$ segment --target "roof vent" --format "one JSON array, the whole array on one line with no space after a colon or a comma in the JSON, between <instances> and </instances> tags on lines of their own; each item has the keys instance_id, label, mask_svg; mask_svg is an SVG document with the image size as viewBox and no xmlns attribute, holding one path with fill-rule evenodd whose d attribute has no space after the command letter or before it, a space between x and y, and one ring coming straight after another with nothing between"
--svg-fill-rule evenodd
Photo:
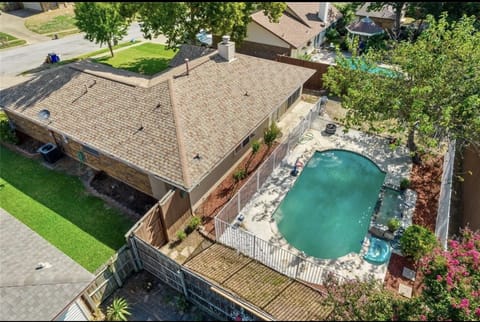
<instances>
[{"instance_id":1,"label":"roof vent","mask_svg":"<svg viewBox=\"0 0 480 322\"><path fill-rule=\"evenodd\" d=\"M230 40L230 36L226 35L222 36L222 43L224 44L228 44Z\"/></svg>"},{"instance_id":2,"label":"roof vent","mask_svg":"<svg viewBox=\"0 0 480 322\"><path fill-rule=\"evenodd\" d=\"M46 109L42 109L42 110L38 112L38 118L42 120L47 120L50 116L50 112Z\"/></svg>"},{"instance_id":3,"label":"roof vent","mask_svg":"<svg viewBox=\"0 0 480 322\"><path fill-rule=\"evenodd\" d=\"M41 262L36 265L35 270L42 270L40 269L48 268L52 266L50 263L46 262Z\"/></svg>"}]
</instances>

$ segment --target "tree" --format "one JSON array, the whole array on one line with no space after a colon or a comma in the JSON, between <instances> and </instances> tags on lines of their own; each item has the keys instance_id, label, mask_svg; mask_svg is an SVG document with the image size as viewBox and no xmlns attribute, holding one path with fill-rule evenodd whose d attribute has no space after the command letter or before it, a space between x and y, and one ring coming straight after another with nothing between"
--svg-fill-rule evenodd
<instances>
[{"instance_id":1,"label":"tree","mask_svg":"<svg viewBox=\"0 0 480 322\"><path fill-rule=\"evenodd\" d=\"M329 68L323 79L325 85L332 93L342 98L342 106L348 110L344 122L347 128L364 124L370 125L370 131L377 132L387 131L394 135L408 133L407 144L413 156L414 162L420 162L418 148L423 152L430 152L448 139L459 139L469 143L480 141L480 61L480 33L474 27L474 17L463 17L460 21L449 24L444 14L437 22L431 15L427 19L429 26L414 43L406 42L397 42L391 50L371 50L359 59L354 51L352 60L346 58L337 51L337 66ZM385 76L369 72L365 72L365 68L351 68L360 63L370 70L378 65L378 61L387 63L392 67L391 76Z\"/></svg>"},{"instance_id":2,"label":"tree","mask_svg":"<svg viewBox=\"0 0 480 322\"><path fill-rule=\"evenodd\" d=\"M262 10L269 17L270 21L278 22L286 7L285 2L144 2L137 5L138 18L142 23L142 31L146 38L156 37L162 33L167 39L169 49L185 43L195 44L196 40L196 34L202 29L206 30L216 35L231 35L232 40L239 43L245 38L248 24L251 19L251 14L257 11Z\"/></svg>"},{"instance_id":3,"label":"tree","mask_svg":"<svg viewBox=\"0 0 480 322\"><path fill-rule=\"evenodd\" d=\"M112 57L114 56L113 50L113 46L126 35L131 20L120 12L120 3L116 2L79 2L75 4L74 12L76 20L75 24L81 31L85 32L85 38L101 45L107 44Z\"/></svg>"}]
</instances>

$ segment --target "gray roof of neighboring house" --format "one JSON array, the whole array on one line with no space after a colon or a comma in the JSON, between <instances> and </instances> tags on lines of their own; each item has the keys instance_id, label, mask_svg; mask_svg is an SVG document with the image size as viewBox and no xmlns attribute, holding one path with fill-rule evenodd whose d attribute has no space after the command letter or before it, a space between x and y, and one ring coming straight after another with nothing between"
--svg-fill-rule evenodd
<instances>
[{"instance_id":1,"label":"gray roof of neighboring house","mask_svg":"<svg viewBox=\"0 0 480 322\"><path fill-rule=\"evenodd\" d=\"M94 275L86 270L33 231L5 211L0 207L0 320L28 321L41 320L51 320L59 313L94 279ZM39 263L49 263L51 267L35 270Z\"/></svg>"},{"instance_id":2,"label":"gray roof of neighboring house","mask_svg":"<svg viewBox=\"0 0 480 322\"><path fill-rule=\"evenodd\" d=\"M355 34L366 35L372 35L379 34L384 32L384 30L368 17L364 17L358 21L352 23L348 26L345 28L350 32Z\"/></svg>"},{"instance_id":3,"label":"gray roof of neighboring house","mask_svg":"<svg viewBox=\"0 0 480 322\"><path fill-rule=\"evenodd\" d=\"M362 6L356 11L355 15L360 16L367 16L371 17L384 19L395 20L395 12L392 6L388 5L384 6L379 10L375 11L368 11L367 9L371 2L367 2L369 3L366 3Z\"/></svg>"},{"instance_id":4,"label":"gray roof of neighboring house","mask_svg":"<svg viewBox=\"0 0 480 322\"><path fill-rule=\"evenodd\" d=\"M197 184L254 129L290 96L294 91L314 74L314 70L236 53L233 62L227 62L215 52L189 62L190 74L186 77L186 69L183 64L152 77L146 77L86 61L66 65L27 82L2 90L0 97L0 105L31 120L88 145L111 157L118 159L142 171L156 175L165 181L187 190L192 189ZM37 116L39 111L47 108L50 112L50 120L41 122ZM198 153L200 160L194 158Z\"/></svg>"},{"instance_id":5,"label":"gray roof of neighboring house","mask_svg":"<svg viewBox=\"0 0 480 322\"><path fill-rule=\"evenodd\" d=\"M185 59L193 60L209 54L215 51L214 49L206 47L186 44L182 44L179 50L169 64L170 67L176 67L185 63Z\"/></svg>"},{"instance_id":6,"label":"gray roof of neighboring house","mask_svg":"<svg viewBox=\"0 0 480 322\"><path fill-rule=\"evenodd\" d=\"M329 27L331 23L336 21L342 16L337 8L331 4L329 6L329 20L326 25L318 16L320 2L287 2L287 9L280 18L278 23L270 22L267 16L264 15L263 10L252 15L252 20L266 29L295 48L299 48L323 30Z\"/></svg>"}]
</instances>

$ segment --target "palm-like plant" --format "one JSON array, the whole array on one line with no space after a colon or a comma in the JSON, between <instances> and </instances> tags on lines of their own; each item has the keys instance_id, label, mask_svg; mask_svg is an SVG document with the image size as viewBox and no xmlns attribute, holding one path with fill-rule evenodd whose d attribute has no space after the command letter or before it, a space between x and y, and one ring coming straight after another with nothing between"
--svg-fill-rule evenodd
<instances>
[{"instance_id":1,"label":"palm-like plant","mask_svg":"<svg viewBox=\"0 0 480 322\"><path fill-rule=\"evenodd\" d=\"M129 306L125 299L123 298L115 298L112 303L107 309L107 319L111 321L127 321L127 316L132 314L129 311Z\"/></svg>"}]
</instances>

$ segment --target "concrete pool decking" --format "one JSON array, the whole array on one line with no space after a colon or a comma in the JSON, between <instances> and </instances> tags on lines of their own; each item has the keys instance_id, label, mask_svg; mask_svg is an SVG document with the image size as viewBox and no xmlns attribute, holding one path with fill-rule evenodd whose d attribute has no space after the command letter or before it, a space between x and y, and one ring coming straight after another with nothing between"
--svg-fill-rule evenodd
<instances>
[{"instance_id":1,"label":"concrete pool decking","mask_svg":"<svg viewBox=\"0 0 480 322\"><path fill-rule=\"evenodd\" d=\"M320 259L307 256L301 251L288 244L278 230L273 214L304 169L300 167L298 176L292 176L290 173L297 159L306 164L315 151L322 151L332 149L342 149L356 152L367 157L377 164L386 174L384 185L392 187L398 187L402 178L409 177L412 166L408 151L404 146L391 151L387 139L354 130L343 133L343 127L337 124L336 134L330 135L324 132L325 126L330 122L328 114L315 119L312 123L311 129L307 130L300 139L298 144L289 152L280 165L272 173L267 180L241 211L244 217L243 228L255 236L292 253L304 259L348 279L357 277L364 278L370 276L381 281L384 280L388 265L388 261L380 265L371 264L364 260L363 255L368 251L370 234L366 233L360 253L351 253L336 259ZM407 190L403 204L402 226L406 228L411 224L416 195L413 191ZM300 110L293 114L295 118L303 118ZM224 234L221 238L233 238L234 234ZM292 120L281 120L290 125ZM375 226L374 217L369 225ZM315 282L315 281L304 279L308 282ZM283 129L282 122L278 125ZM308 264L304 268L308 271ZM302 280L302 273L298 277ZM289 266L294 266L290 262Z\"/></svg>"}]
</instances>

